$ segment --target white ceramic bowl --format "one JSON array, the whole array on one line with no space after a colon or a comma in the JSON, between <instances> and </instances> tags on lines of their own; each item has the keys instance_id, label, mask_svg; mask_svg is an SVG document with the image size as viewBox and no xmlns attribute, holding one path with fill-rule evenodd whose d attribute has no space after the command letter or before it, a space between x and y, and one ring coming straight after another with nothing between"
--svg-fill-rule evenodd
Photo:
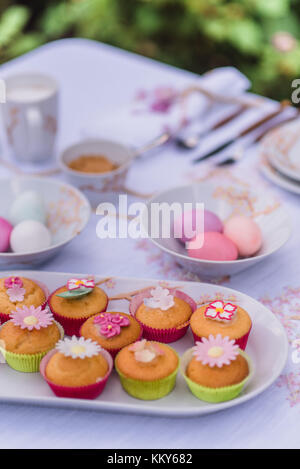
<instances>
[{"instance_id":1,"label":"white ceramic bowl","mask_svg":"<svg viewBox=\"0 0 300 469\"><path fill-rule=\"evenodd\" d=\"M68 243L84 229L90 217L91 210L89 202L83 194L75 188L67 184L57 181L45 178L29 177L22 176L1 180L0 189L0 216L8 219L10 207L13 201L18 195L27 190L34 190L41 194L46 204L47 218L47 225L52 235L52 245L48 248L39 251L28 253L14 253L10 252L0 253L0 268L10 268L18 266L32 266L43 262L55 255Z\"/></svg>"},{"instance_id":2,"label":"white ceramic bowl","mask_svg":"<svg viewBox=\"0 0 300 469\"><path fill-rule=\"evenodd\" d=\"M190 271L206 278L213 278L235 274L257 263L262 261L275 252L287 242L291 232L291 223L287 213L277 200L265 192L252 191L248 185L241 182L233 181L229 178L222 178L218 176L205 181L181 187L171 189L154 196L147 204L149 214L151 203L166 203L171 204L175 202L182 204L200 202L204 203L204 208L214 212L224 221L234 214L241 214L253 217L261 228L263 239L263 245L259 252L252 257L240 259L233 261L216 261L202 260L189 257L183 244L173 237L169 238L158 237L154 238L149 233L149 238L154 244L172 257L178 263ZM150 226L150 216L148 216L148 226Z\"/></svg>"},{"instance_id":3,"label":"white ceramic bowl","mask_svg":"<svg viewBox=\"0 0 300 469\"><path fill-rule=\"evenodd\" d=\"M99 203L99 194L106 192L115 192L122 191L127 173L134 156L133 150L126 146L112 141L99 139L100 140L83 140L66 148L59 156L59 164L69 181L83 192L95 208ZM118 165L118 168L112 171L104 173L85 173L73 170L67 165L74 159L83 155L104 155L114 163Z\"/></svg>"}]
</instances>

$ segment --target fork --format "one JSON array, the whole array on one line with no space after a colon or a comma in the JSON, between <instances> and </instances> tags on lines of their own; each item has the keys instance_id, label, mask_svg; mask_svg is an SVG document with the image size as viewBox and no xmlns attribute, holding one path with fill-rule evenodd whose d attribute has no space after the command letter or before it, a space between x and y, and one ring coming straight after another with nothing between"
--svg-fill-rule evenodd
<instances>
[{"instance_id":1,"label":"fork","mask_svg":"<svg viewBox=\"0 0 300 469\"><path fill-rule=\"evenodd\" d=\"M224 157L226 158L216 163L216 166L220 167L224 166L228 166L238 162L241 160L248 146L258 143L268 132L275 129L281 125L291 121L294 120L299 117L299 112L297 109L297 112L292 116L288 117L279 123L266 129L262 132L257 135L254 140L250 141L249 141L242 146L239 146L234 153L230 156Z\"/></svg>"}]
</instances>

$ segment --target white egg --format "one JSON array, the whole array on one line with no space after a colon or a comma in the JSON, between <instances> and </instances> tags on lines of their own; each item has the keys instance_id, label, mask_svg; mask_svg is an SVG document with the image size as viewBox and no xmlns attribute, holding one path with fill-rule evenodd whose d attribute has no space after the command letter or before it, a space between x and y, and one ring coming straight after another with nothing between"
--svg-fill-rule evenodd
<instances>
[{"instance_id":1,"label":"white egg","mask_svg":"<svg viewBox=\"0 0 300 469\"><path fill-rule=\"evenodd\" d=\"M16 253L22 253L35 252L49 247L51 243L51 236L50 232L46 226L39 222L34 220L25 220L15 226L11 234L10 241L11 249Z\"/></svg>"},{"instance_id":2,"label":"white egg","mask_svg":"<svg viewBox=\"0 0 300 469\"><path fill-rule=\"evenodd\" d=\"M46 220L46 213L44 201L42 196L38 192L29 190L21 193L14 201L10 209L9 218L12 224L15 225L19 223L24 220L35 220L45 224Z\"/></svg>"}]
</instances>

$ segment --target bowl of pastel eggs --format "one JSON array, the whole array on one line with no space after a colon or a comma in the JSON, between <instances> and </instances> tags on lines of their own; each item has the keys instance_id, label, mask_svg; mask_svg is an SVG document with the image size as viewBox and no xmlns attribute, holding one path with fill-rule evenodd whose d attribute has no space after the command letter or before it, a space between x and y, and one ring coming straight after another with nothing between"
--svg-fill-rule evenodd
<instances>
[{"instance_id":1,"label":"bowl of pastel eggs","mask_svg":"<svg viewBox=\"0 0 300 469\"><path fill-rule=\"evenodd\" d=\"M197 274L202 277L211 278L236 274L266 259L280 249L287 241L291 233L291 223L288 215L283 206L271 195L264 191L259 192L244 183L225 178L213 178L189 185L171 189L156 195L148 202L146 214L148 218L146 229L150 241L170 256L180 265L189 271ZM153 219L153 214L158 210L151 210L152 204L157 206L180 207L180 214L172 212L170 218L166 214L160 218L159 223L163 224L170 223L170 237L166 226L152 230L158 222Z\"/></svg>"},{"instance_id":2,"label":"bowl of pastel eggs","mask_svg":"<svg viewBox=\"0 0 300 469\"><path fill-rule=\"evenodd\" d=\"M90 217L91 210L89 202L81 192L69 185L61 182L43 178L29 177L24 176L1 180L0 189L0 268L41 264L59 252L62 248L79 234L85 227Z\"/></svg>"}]
</instances>

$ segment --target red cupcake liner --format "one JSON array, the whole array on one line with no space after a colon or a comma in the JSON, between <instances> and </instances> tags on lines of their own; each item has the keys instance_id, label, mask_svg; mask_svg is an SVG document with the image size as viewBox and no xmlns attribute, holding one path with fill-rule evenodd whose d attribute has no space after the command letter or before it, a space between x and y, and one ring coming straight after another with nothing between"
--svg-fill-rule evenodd
<instances>
[{"instance_id":1,"label":"red cupcake liner","mask_svg":"<svg viewBox=\"0 0 300 469\"><path fill-rule=\"evenodd\" d=\"M111 357L112 355L113 360L121 349L130 344L128 344L124 346L124 347L111 349L106 349L102 344L101 347L109 353L110 353ZM141 328L140 334L136 341L138 341L142 338L143 334L143 328L142 324L139 323ZM80 336L82 336L81 331L82 325L80 328Z\"/></svg>"},{"instance_id":2,"label":"red cupcake liner","mask_svg":"<svg viewBox=\"0 0 300 469\"><path fill-rule=\"evenodd\" d=\"M43 310L46 306L47 306L47 304L50 292L49 291L48 287L43 283L39 281L33 280L44 292L46 299L46 301L41 305ZM10 320L10 316L9 314L1 313L0 311L0 324L2 324Z\"/></svg>"},{"instance_id":3,"label":"red cupcake liner","mask_svg":"<svg viewBox=\"0 0 300 469\"><path fill-rule=\"evenodd\" d=\"M113 368L113 360L110 354L102 348L100 352L107 361L108 363L109 369L107 373L102 380L94 384L86 386L76 387L70 387L57 385L51 381L46 377L46 367L50 359L57 352L54 348L44 356L40 364L40 372L42 376L49 386L53 392L57 397L71 398L88 399L94 399L98 397L103 391Z\"/></svg>"},{"instance_id":4,"label":"red cupcake liner","mask_svg":"<svg viewBox=\"0 0 300 469\"><path fill-rule=\"evenodd\" d=\"M140 321L135 317L136 312L142 303L145 298L151 297L150 289L152 291L152 286L147 290L145 290L137 295L131 300L129 308L130 313L133 315L143 328L143 337L148 340L151 340L164 343L169 343L177 341L185 335L189 326L189 321L185 322L180 326L175 327L177 328L163 329L153 328L146 325ZM188 303L191 307L193 312L197 309L197 305L193 299L183 292L175 289L168 289L170 293Z\"/></svg>"},{"instance_id":5,"label":"red cupcake liner","mask_svg":"<svg viewBox=\"0 0 300 469\"><path fill-rule=\"evenodd\" d=\"M74 318L66 317L62 315L56 313L51 307L51 306L50 302L52 297L57 291L60 287L54 291L50 296L48 300L48 305L56 321L58 321L63 327L65 331L65 334L71 336L76 335L74 336L80 337L80 329L82 325L88 318L89 317L79 318ZM93 315L93 316L101 313L102 312L106 311L108 304L108 298L107 296L106 303L106 304L102 310L94 314Z\"/></svg>"},{"instance_id":6,"label":"red cupcake liner","mask_svg":"<svg viewBox=\"0 0 300 469\"><path fill-rule=\"evenodd\" d=\"M245 350L247 345L248 339L252 326L251 326L248 332L244 335L238 339L235 339L235 343L238 345L241 350ZM197 335L192 331L195 343L197 341L202 341L202 337L200 337Z\"/></svg>"}]
</instances>

